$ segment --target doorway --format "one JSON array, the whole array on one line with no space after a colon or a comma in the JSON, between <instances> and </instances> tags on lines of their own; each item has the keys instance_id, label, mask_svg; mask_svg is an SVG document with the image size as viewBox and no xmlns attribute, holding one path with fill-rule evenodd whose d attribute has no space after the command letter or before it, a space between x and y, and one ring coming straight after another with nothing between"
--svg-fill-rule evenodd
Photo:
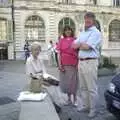
<instances>
[{"instance_id":1,"label":"doorway","mask_svg":"<svg viewBox=\"0 0 120 120\"><path fill-rule=\"evenodd\" d=\"M1 44L0 42L0 60L7 60L8 58L8 48L7 44L2 44L4 43Z\"/></svg>"}]
</instances>

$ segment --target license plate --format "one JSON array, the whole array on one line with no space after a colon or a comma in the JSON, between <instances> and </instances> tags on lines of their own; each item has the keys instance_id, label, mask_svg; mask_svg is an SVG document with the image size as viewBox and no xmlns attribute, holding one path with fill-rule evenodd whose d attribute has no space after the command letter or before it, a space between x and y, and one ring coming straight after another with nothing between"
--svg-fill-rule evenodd
<instances>
[{"instance_id":1,"label":"license plate","mask_svg":"<svg viewBox=\"0 0 120 120\"><path fill-rule=\"evenodd\" d=\"M119 102L115 100L113 100L113 104L115 108L116 107L118 109L120 109L120 102Z\"/></svg>"}]
</instances>

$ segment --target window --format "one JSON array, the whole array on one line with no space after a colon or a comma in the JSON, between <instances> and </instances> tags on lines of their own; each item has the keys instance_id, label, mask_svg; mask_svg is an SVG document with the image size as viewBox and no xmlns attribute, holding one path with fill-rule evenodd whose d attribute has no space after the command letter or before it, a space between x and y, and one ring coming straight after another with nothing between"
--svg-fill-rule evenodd
<instances>
[{"instance_id":1,"label":"window","mask_svg":"<svg viewBox=\"0 0 120 120\"><path fill-rule=\"evenodd\" d=\"M1 18L0 19L0 60L7 59L8 58L7 53L7 43L6 45L7 37L7 19Z\"/></svg>"},{"instance_id":2,"label":"window","mask_svg":"<svg viewBox=\"0 0 120 120\"><path fill-rule=\"evenodd\" d=\"M93 4L96 5L97 5L97 0L93 0Z\"/></svg>"},{"instance_id":3,"label":"window","mask_svg":"<svg viewBox=\"0 0 120 120\"><path fill-rule=\"evenodd\" d=\"M45 27L43 19L41 17L34 15L32 16L30 16L27 20L25 24L25 28L26 40L28 40L32 42L32 41L36 41L45 42Z\"/></svg>"},{"instance_id":4,"label":"window","mask_svg":"<svg viewBox=\"0 0 120 120\"><path fill-rule=\"evenodd\" d=\"M69 4L73 3L72 2L72 0L62 0L62 3Z\"/></svg>"},{"instance_id":5,"label":"window","mask_svg":"<svg viewBox=\"0 0 120 120\"><path fill-rule=\"evenodd\" d=\"M6 5L7 5L12 1L10 0L0 0L0 4L1 6Z\"/></svg>"},{"instance_id":6,"label":"window","mask_svg":"<svg viewBox=\"0 0 120 120\"><path fill-rule=\"evenodd\" d=\"M86 4L91 5L97 5L97 0L86 0Z\"/></svg>"},{"instance_id":7,"label":"window","mask_svg":"<svg viewBox=\"0 0 120 120\"><path fill-rule=\"evenodd\" d=\"M110 23L109 28L109 40L113 42L120 42L120 20L114 20Z\"/></svg>"},{"instance_id":8,"label":"window","mask_svg":"<svg viewBox=\"0 0 120 120\"><path fill-rule=\"evenodd\" d=\"M117 6L115 7L120 6L120 0L113 0L113 6Z\"/></svg>"},{"instance_id":9,"label":"window","mask_svg":"<svg viewBox=\"0 0 120 120\"><path fill-rule=\"evenodd\" d=\"M7 20L3 18L0 18L0 41L7 40Z\"/></svg>"},{"instance_id":10,"label":"window","mask_svg":"<svg viewBox=\"0 0 120 120\"><path fill-rule=\"evenodd\" d=\"M75 25L72 19L68 17L66 17L62 19L59 23L59 29L58 27L59 31L59 37L63 32L64 27L68 25L69 27L70 25L75 32Z\"/></svg>"}]
</instances>

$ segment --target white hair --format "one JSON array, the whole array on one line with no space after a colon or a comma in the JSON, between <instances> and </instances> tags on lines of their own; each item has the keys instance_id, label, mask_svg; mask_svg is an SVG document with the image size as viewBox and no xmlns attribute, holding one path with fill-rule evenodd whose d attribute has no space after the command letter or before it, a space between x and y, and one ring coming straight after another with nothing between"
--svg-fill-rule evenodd
<instances>
[{"instance_id":1,"label":"white hair","mask_svg":"<svg viewBox=\"0 0 120 120\"><path fill-rule=\"evenodd\" d=\"M40 52L41 50L41 46L39 42L33 42L31 46L31 52L33 49L40 48Z\"/></svg>"}]
</instances>

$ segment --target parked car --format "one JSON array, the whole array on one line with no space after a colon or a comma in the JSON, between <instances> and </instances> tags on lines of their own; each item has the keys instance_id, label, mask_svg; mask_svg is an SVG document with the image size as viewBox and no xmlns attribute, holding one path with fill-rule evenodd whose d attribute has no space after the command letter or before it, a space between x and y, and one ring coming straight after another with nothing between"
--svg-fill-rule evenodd
<instances>
[{"instance_id":1,"label":"parked car","mask_svg":"<svg viewBox=\"0 0 120 120\"><path fill-rule=\"evenodd\" d=\"M120 73L116 75L115 75L111 81L107 90L106 90L104 94L106 102L107 109L110 111L108 112L110 112L115 116L116 116L117 119L120 120Z\"/></svg>"}]
</instances>

